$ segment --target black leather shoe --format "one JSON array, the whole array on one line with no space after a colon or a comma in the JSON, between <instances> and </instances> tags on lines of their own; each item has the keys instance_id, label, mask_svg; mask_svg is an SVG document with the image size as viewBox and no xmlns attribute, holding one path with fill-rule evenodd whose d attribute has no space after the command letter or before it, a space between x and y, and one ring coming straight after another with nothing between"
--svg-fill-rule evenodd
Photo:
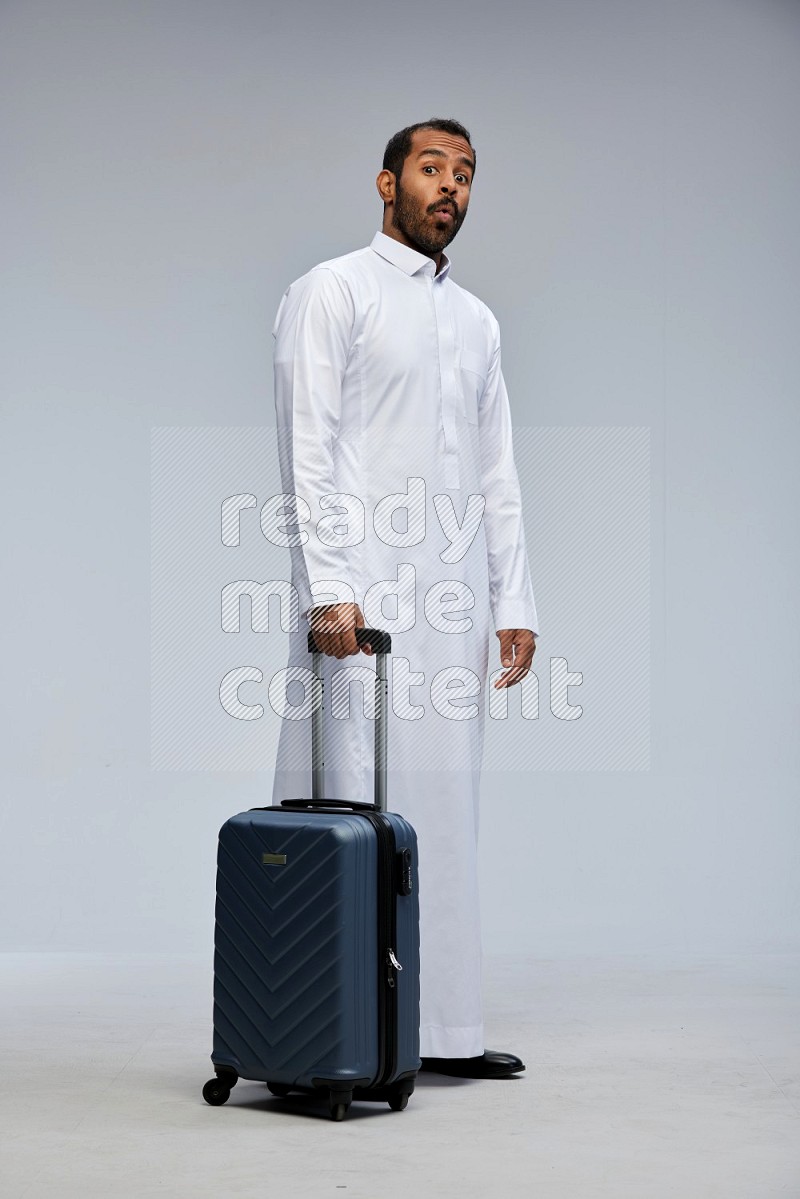
<instances>
[{"instance_id":1,"label":"black leather shoe","mask_svg":"<svg viewBox=\"0 0 800 1199\"><path fill-rule=\"evenodd\" d=\"M485 1051L482 1055L466 1058L446 1058L422 1057L421 1071L429 1071L447 1075L469 1078L499 1078L510 1077L526 1069L523 1062L515 1055L493 1051Z\"/></svg>"}]
</instances>

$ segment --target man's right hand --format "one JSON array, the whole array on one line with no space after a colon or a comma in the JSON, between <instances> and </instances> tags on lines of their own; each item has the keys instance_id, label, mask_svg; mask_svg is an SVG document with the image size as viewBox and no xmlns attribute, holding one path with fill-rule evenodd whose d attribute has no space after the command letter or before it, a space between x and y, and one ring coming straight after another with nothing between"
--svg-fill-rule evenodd
<instances>
[{"instance_id":1,"label":"man's right hand","mask_svg":"<svg viewBox=\"0 0 800 1199\"><path fill-rule=\"evenodd\" d=\"M307 612L315 642L320 652L337 658L341 658L362 652L372 655L372 648L368 645L358 646L354 629L365 626L364 616L356 603L341 603L313 607Z\"/></svg>"}]
</instances>

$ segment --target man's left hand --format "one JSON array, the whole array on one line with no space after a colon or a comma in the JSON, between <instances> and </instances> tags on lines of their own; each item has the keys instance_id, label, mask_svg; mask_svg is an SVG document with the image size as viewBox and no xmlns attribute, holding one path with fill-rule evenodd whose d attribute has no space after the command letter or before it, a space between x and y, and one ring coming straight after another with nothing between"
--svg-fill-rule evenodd
<instances>
[{"instance_id":1,"label":"man's left hand","mask_svg":"<svg viewBox=\"0 0 800 1199\"><path fill-rule=\"evenodd\" d=\"M496 631L500 642L501 665L510 667L494 683L495 688L512 686L521 680L527 673L530 667L536 647L533 631L528 629L505 629Z\"/></svg>"}]
</instances>

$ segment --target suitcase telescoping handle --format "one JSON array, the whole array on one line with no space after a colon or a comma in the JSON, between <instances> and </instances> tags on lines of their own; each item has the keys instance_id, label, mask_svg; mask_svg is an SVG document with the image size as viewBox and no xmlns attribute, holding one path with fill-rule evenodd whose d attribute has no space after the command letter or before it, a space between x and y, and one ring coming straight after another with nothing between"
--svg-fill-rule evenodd
<instances>
[{"instance_id":1,"label":"suitcase telescoping handle","mask_svg":"<svg viewBox=\"0 0 800 1199\"><path fill-rule=\"evenodd\" d=\"M387 631L370 628L356 628L355 632L358 645L370 644L375 656L376 664L376 683L374 805L377 810L385 811L387 807L387 726L388 683L386 669L387 654L391 652L391 636ZM323 691L322 702L312 711L312 802L322 801L324 778L323 708L325 695ZM320 660L322 656L317 648L312 631L308 632L308 648L312 655L312 670L324 687L320 671ZM357 807L344 801L335 801L334 806ZM326 806L333 801L323 800Z\"/></svg>"}]
</instances>

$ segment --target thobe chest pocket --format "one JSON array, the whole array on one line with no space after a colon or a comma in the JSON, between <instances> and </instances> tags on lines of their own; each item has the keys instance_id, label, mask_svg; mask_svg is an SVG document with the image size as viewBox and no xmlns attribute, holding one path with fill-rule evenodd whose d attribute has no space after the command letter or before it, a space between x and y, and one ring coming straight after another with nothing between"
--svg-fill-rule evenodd
<instances>
[{"instance_id":1,"label":"thobe chest pocket","mask_svg":"<svg viewBox=\"0 0 800 1199\"><path fill-rule=\"evenodd\" d=\"M462 349L458 355L459 379L460 384L459 399L459 409L463 417L471 424L479 424L478 405L486 384L487 376L487 368L484 356L474 352Z\"/></svg>"}]
</instances>

